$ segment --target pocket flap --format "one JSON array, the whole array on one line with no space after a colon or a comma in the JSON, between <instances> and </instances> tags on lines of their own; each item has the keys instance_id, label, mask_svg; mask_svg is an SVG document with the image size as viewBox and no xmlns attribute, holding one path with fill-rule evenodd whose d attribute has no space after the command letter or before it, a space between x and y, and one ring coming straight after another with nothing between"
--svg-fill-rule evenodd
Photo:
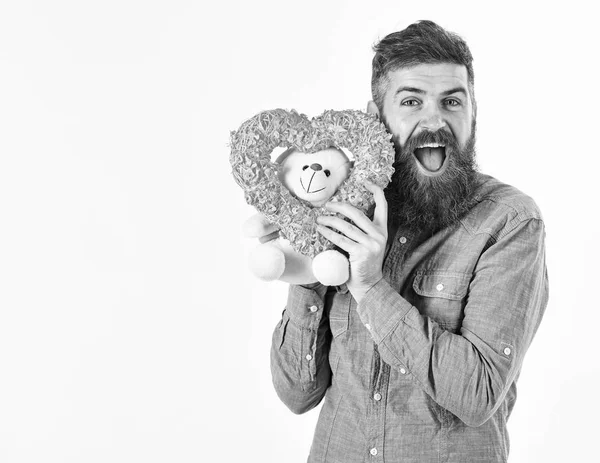
<instances>
[{"instance_id":1,"label":"pocket flap","mask_svg":"<svg viewBox=\"0 0 600 463\"><path fill-rule=\"evenodd\" d=\"M421 296L442 298L454 300L462 300L467 293L471 275L457 272L448 272L434 271L432 272L419 272L415 277L413 284L414 291Z\"/></svg>"}]
</instances>

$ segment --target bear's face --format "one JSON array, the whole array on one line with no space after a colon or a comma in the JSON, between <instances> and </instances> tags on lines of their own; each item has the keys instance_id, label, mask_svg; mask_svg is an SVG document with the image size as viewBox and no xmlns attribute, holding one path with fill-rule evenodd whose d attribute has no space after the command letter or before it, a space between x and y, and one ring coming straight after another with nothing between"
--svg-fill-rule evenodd
<instances>
[{"instance_id":1,"label":"bear's face","mask_svg":"<svg viewBox=\"0 0 600 463\"><path fill-rule=\"evenodd\" d=\"M314 206L321 206L326 203L328 199L332 197L343 182L349 175L352 166L351 162L341 150L332 147L315 153L304 153L294 150L282 156L281 166L279 172L279 178L283 185L296 197L308 201Z\"/></svg>"}]
</instances>

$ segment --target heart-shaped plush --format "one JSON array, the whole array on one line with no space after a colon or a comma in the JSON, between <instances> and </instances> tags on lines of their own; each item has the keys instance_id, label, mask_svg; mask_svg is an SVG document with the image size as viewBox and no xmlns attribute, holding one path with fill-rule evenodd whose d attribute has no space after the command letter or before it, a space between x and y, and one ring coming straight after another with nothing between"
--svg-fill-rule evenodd
<instances>
[{"instance_id":1,"label":"heart-shaped plush","mask_svg":"<svg viewBox=\"0 0 600 463\"><path fill-rule=\"evenodd\" d=\"M348 202L365 213L374 203L373 195L364 186L365 181L369 181L383 188L390 182L393 171L394 149L390 135L375 116L356 110L335 111L330 110L311 120L293 110L276 109L262 112L243 123L239 129L231 133L231 148L230 161L235 182L244 190L247 203L253 206L271 222L279 225L281 235L289 241L295 251L311 257L335 246L316 231L316 217L334 214L322 207L314 207L309 203L294 197L278 178L279 165L270 158L274 148L293 148L303 153L314 153L331 147L347 151L353 156L353 167L350 174L330 200Z\"/></svg>"}]
</instances>

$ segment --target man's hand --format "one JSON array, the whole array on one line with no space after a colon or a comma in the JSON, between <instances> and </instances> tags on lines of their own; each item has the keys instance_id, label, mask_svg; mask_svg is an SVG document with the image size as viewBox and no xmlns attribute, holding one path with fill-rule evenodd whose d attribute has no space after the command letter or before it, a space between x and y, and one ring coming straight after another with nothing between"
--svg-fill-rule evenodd
<instances>
[{"instance_id":1,"label":"man's hand","mask_svg":"<svg viewBox=\"0 0 600 463\"><path fill-rule=\"evenodd\" d=\"M330 202L325 207L330 211L339 213L353 221L354 225L338 217L330 216L322 216L317 219L318 225L317 230L326 238L349 254L350 268L350 278L347 285L355 300L359 303L368 290L383 278L382 268L387 240L387 202L382 189L376 185L368 183L364 186L374 194L376 209L375 207L373 222L363 213L349 204ZM341 234L337 233L326 227L338 230Z\"/></svg>"}]
</instances>

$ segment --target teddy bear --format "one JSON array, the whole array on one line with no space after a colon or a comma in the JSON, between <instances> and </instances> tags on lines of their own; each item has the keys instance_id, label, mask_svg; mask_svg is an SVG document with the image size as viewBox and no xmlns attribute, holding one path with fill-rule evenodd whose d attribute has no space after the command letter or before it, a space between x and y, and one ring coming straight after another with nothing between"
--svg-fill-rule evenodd
<instances>
[{"instance_id":1,"label":"teddy bear","mask_svg":"<svg viewBox=\"0 0 600 463\"><path fill-rule=\"evenodd\" d=\"M252 274L265 281L283 280L289 283L302 284L312 283L318 281L325 285L335 286L345 283L349 277L349 263L347 257L337 250L327 250L318 254L313 258L295 252L287 240L279 235L262 214L257 214L246 221L243 226L245 236L260 238L269 236L252 251L249 257L249 264ZM314 207L323 206L333 195L350 174L352 162L341 149L331 147L323 150L307 154L291 148L278 157L276 163L280 166L278 174L280 181L296 198L306 201Z\"/></svg>"},{"instance_id":2,"label":"teddy bear","mask_svg":"<svg viewBox=\"0 0 600 463\"><path fill-rule=\"evenodd\" d=\"M251 271L264 280L278 279L289 283L304 284L319 282L329 286L341 285L349 279L349 263L347 257L335 249L334 245L317 231L317 218L322 215L339 215L323 207L327 201L345 201L365 214L374 203L373 195L364 185L369 182L384 188L391 179L395 154L391 136L376 116L354 110L335 111L330 109L312 120L294 110L275 109L261 112L243 123L237 131L231 132L231 145L230 161L235 182L244 190L246 202L261 213L251 218L244 224L245 235L260 237L261 244L249 255ZM272 159L277 148L286 149L276 160Z\"/></svg>"}]
</instances>

